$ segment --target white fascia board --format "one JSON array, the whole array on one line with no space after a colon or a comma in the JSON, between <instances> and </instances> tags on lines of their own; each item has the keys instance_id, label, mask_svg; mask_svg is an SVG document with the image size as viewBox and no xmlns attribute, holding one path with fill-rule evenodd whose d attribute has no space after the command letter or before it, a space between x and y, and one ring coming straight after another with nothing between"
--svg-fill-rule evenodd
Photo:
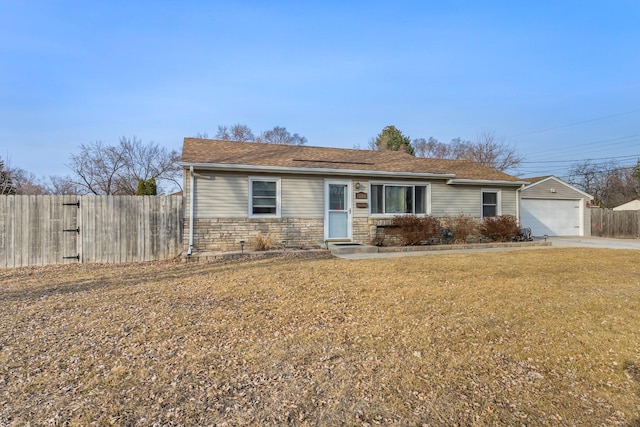
<instances>
[{"instance_id":1,"label":"white fascia board","mask_svg":"<svg viewBox=\"0 0 640 427\"><path fill-rule=\"evenodd\" d=\"M517 181L495 180L487 180L465 179L451 179L447 181L447 184L452 185L482 185L505 186L515 186L520 187L524 185L528 184L528 182L522 181Z\"/></svg>"},{"instance_id":2,"label":"white fascia board","mask_svg":"<svg viewBox=\"0 0 640 427\"><path fill-rule=\"evenodd\" d=\"M342 169L326 168L286 167L280 166L261 166L251 165L229 164L197 163L184 162L180 162L183 168L192 168L199 169L225 171L267 172L282 174L294 174L325 175L337 175L346 176L361 175L402 178L419 178L442 179L450 179L455 177L455 174L420 173L410 172L397 172L373 170Z\"/></svg>"},{"instance_id":3,"label":"white fascia board","mask_svg":"<svg viewBox=\"0 0 640 427\"><path fill-rule=\"evenodd\" d=\"M553 180L557 182L561 185L568 187L573 190L580 193L590 200L594 199L595 197L581 190L566 182L561 179L554 176L549 176L549 177L533 183L526 184L525 190L548 181Z\"/></svg>"}]
</instances>

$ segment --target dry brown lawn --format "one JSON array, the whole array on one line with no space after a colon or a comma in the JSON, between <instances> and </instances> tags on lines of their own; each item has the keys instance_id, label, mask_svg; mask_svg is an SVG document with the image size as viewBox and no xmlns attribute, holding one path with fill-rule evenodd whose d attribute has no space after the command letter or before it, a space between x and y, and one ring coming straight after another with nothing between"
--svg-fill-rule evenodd
<instances>
[{"instance_id":1,"label":"dry brown lawn","mask_svg":"<svg viewBox=\"0 0 640 427\"><path fill-rule=\"evenodd\" d=\"M357 425L441 426L460 425L613 425L640 426L640 252L581 249L536 249L512 252L445 254L379 260L285 259L217 264L154 263L127 265L79 265L0 270L0 425L7 425Z\"/></svg>"}]
</instances>

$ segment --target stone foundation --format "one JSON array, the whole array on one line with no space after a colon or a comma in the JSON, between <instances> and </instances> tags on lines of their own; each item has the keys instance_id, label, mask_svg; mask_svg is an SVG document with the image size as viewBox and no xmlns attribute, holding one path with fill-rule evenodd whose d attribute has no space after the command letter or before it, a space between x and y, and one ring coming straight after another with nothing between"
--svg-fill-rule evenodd
<instances>
[{"instance_id":1,"label":"stone foundation","mask_svg":"<svg viewBox=\"0 0 640 427\"><path fill-rule=\"evenodd\" d=\"M239 218L215 218L211 219L195 219L194 230L194 251L241 251L241 241L245 241L245 250L252 250L256 241L256 236L259 232L264 236L269 236L274 248L281 248L284 240L287 248L297 248L304 249L324 247L324 220L320 218L271 218L267 219ZM391 226L393 218L353 217L352 232L353 242L367 245L380 246L396 246L401 244L401 237L393 232ZM185 221L184 243L185 251L188 247L189 231L189 222L188 217ZM481 238L475 239L469 238L467 243L480 242Z\"/></svg>"},{"instance_id":2,"label":"stone foundation","mask_svg":"<svg viewBox=\"0 0 640 427\"><path fill-rule=\"evenodd\" d=\"M313 248L322 246L324 242L324 220L320 218L271 218L267 219L239 218L215 218L211 219L196 219L194 223L194 251L241 251L241 241L245 240L245 250L251 250L256 240L256 234L260 233L264 236L269 236L274 247L281 247L284 240L288 248ZM188 217L185 221L184 245L188 249L189 241L189 221Z\"/></svg>"}]
</instances>

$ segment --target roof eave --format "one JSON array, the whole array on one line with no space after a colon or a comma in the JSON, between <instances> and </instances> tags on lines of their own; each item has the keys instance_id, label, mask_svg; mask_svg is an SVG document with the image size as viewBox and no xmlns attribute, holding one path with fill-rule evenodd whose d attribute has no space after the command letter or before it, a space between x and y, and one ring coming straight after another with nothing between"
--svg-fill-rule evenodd
<instances>
[{"instance_id":1,"label":"roof eave","mask_svg":"<svg viewBox=\"0 0 640 427\"><path fill-rule=\"evenodd\" d=\"M281 166L248 165L236 164L197 163L195 162L181 162L181 167L186 168L192 167L195 169L226 171L269 172L284 174L330 175L350 176L355 175L384 176L410 178L454 179L456 174L423 173L419 172L384 171L376 170L342 169L328 168L287 167Z\"/></svg>"},{"instance_id":2,"label":"roof eave","mask_svg":"<svg viewBox=\"0 0 640 427\"><path fill-rule=\"evenodd\" d=\"M453 185L486 185L515 186L520 187L520 186L528 184L528 182L522 181L495 180L478 179L449 179L446 184Z\"/></svg>"}]
</instances>

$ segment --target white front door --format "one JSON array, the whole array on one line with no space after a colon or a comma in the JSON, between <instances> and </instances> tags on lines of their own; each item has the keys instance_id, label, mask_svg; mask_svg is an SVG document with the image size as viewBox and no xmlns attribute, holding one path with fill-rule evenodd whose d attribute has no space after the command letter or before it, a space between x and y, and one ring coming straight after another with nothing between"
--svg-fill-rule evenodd
<instances>
[{"instance_id":1,"label":"white front door","mask_svg":"<svg viewBox=\"0 0 640 427\"><path fill-rule=\"evenodd\" d=\"M325 240L351 240L352 236L352 229L351 188L351 181L339 181L327 180L325 183L325 221L324 230Z\"/></svg>"}]
</instances>

